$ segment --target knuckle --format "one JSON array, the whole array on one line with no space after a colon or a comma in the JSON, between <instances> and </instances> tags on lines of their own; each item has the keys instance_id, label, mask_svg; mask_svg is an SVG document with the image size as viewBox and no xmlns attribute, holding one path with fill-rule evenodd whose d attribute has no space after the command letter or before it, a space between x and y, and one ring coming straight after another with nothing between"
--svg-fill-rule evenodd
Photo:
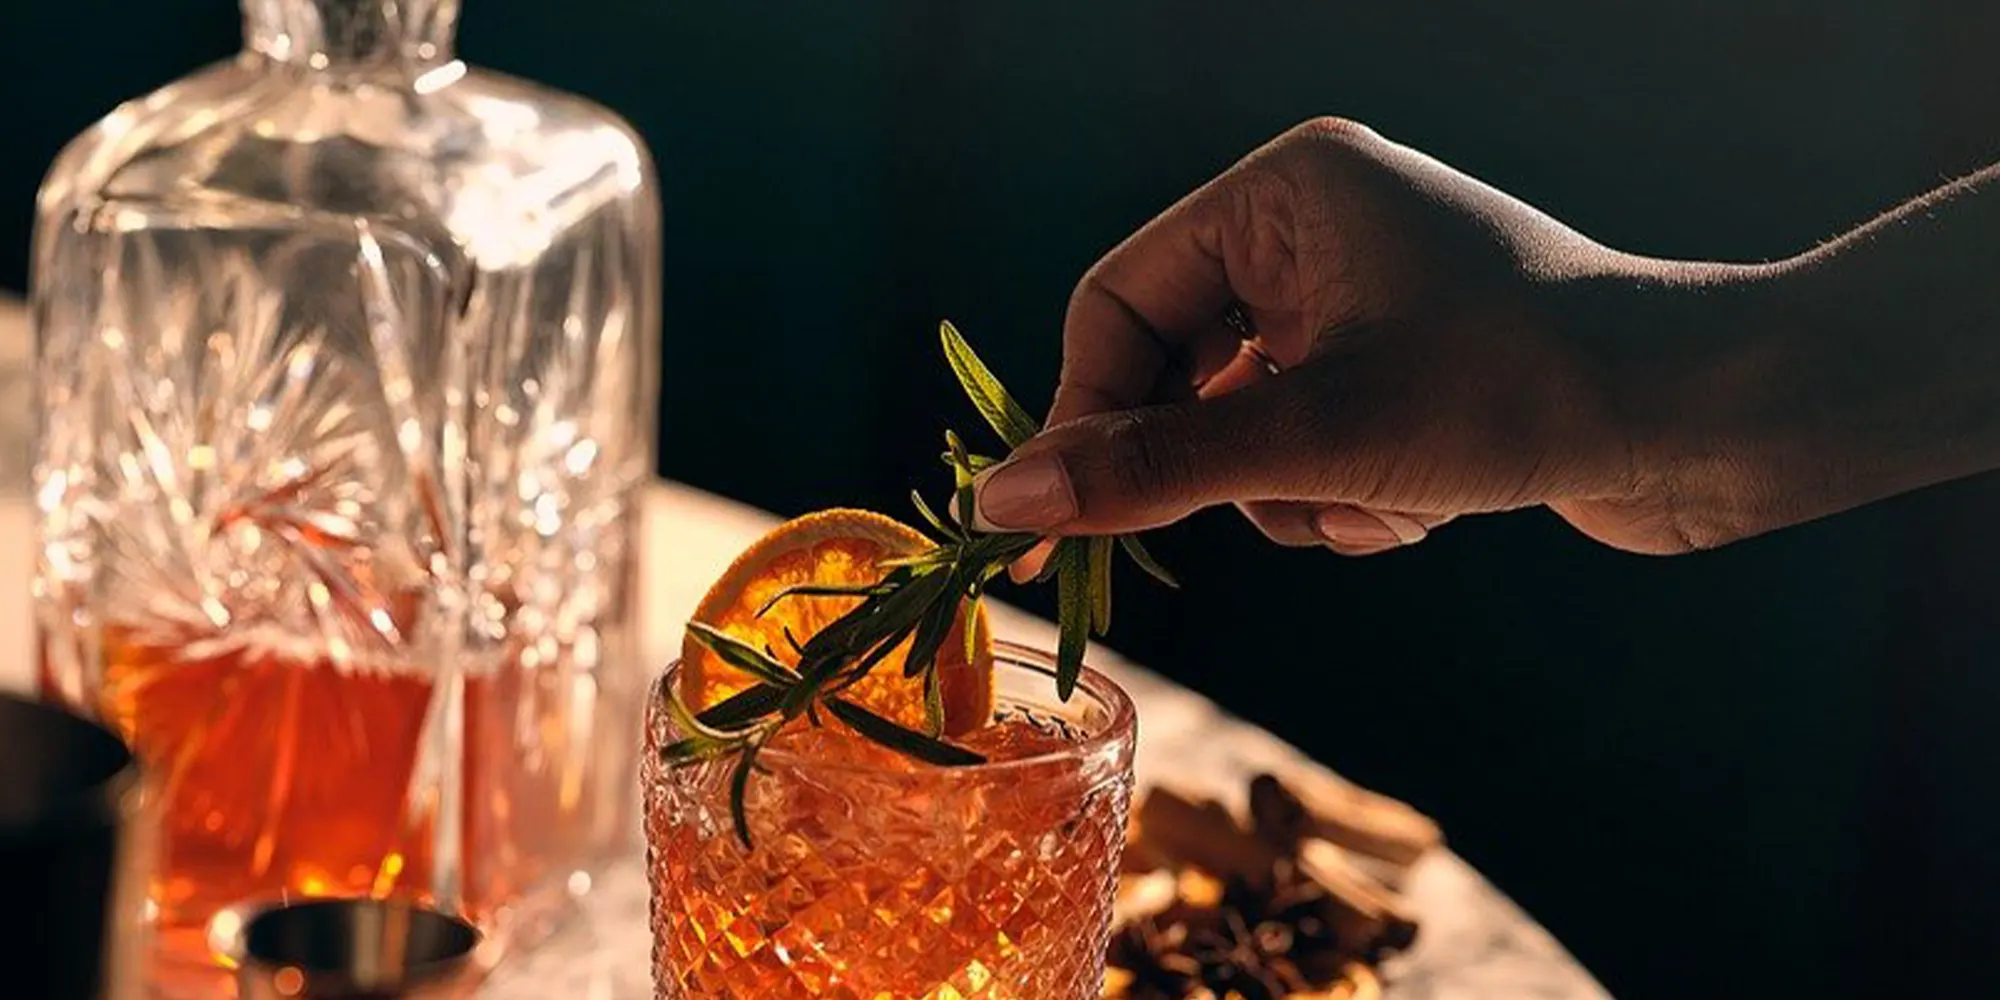
<instances>
[{"instance_id":1,"label":"knuckle","mask_svg":"<svg viewBox=\"0 0 2000 1000\"><path fill-rule=\"evenodd\" d=\"M1090 339L1101 335L1103 326L1107 321L1146 324L1146 319L1135 311L1128 300L1112 282L1111 273L1129 240L1096 262L1081 276L1072 290L1065 312L1065 342Z\"/></svg>"},{"instance_id":2,"label":"knuckle","mask_svg":"<svg viewBox=\"0 0 2000 1000\"><path fill-rule=\"evenodd\" d=\"M1253 156L1246 165L1253 173L1266 175L1294 197L1364 175L1366 166L1379 155L1374 148L1381 138L1368 127L1348 119L1320 116L1290 128Z\"/></svg>"},{"instance_id":3,"label":"knuckle","mask_svg":"<svg viewBox=\"0 0 2000 1000\"><path fill-rule=\"evenodd\" d=\"M1245 232L1254 232L1260 224L1291 217L1300 198L1302 172L1293 168L1283 155L1252 157L1228 177L1227 192L1232 223Z\"/></svg>"},{"instance_id":4,"label":"knuckle","mask_svg":"<svg viewBox=\"0 0 2000 1000\"><path fill-rule=\"evenodd\" d=\"M1324 150L1329 148L1350 149L1376 141L1379 137L1375 131L1357 121L1335 116L1319 116L1294 126L1280 137L1279 144L1292 148Z\"/></svg>"},{"instance_id":5,"label":"knuckle","mask_svg":"<svg viewBox=\"0 0 2000 1000\"><path fill-rule=\"evenodd\" d=\"M1073 287L1067 304L1069 313L1074 315L1091 302L1112 295L1104 282L1104 273L1109 255L1105 259L1101 259L1086 270Z\"/></svg>"},{"instance_id":6,"label":"knuckle","mask_svg":"<svg viewBox=\"0 0 2000 1000\"><path fill-rule=\"evenodd\" d=\"M1106 418L1104 430L1108 471L1115 489L1123 495L1158 502L1175 500L1186 493L1193 479L1193 462L1181 422L1165 410L1124 412Z\"/></svg>"},{"instance_id":7,"label":"knuckle","mask_svg":"<svg viewBox=\"0 0 2000 1000\"><path fill-rule=\"evenodd\" d=\"M1291 134L1308 139L1339 139L1366 138L1374 134L1367 126L1348 118L1330 115L1323 115L1310 118L1291 129Z\"/></svg>"}]
</instances>

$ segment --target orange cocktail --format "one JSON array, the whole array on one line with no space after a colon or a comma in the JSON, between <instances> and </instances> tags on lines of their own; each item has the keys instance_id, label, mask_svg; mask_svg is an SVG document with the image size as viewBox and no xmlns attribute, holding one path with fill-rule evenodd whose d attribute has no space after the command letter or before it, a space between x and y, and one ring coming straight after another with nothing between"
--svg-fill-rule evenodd
<instances>
[{"instance_id":1,"label":"orange cocktail","mask_svg":"<svg viewBox=\"0 0 2000 1000\"><path fill-rule=\"evenodd\" d=\"M955 742L988 758L982 765L948 768L912 761L836 727L788 729L757 757L763 772L747 785L746 814L754 848L733 834L728 761L672 768L660 763L658 749L681 737L657 687L651 699L642 773L657 1000L763 1000L776 997L923 1000L1083 1000L1100 996L1111 905L1131 794L1135 718L1130 699L1104 676L1088 671L1068 704L1057 700L1050 657L1001 643L994 658L992 718ZM659 683L678 684L678 664Z\"/></svg>"}]
</instances>

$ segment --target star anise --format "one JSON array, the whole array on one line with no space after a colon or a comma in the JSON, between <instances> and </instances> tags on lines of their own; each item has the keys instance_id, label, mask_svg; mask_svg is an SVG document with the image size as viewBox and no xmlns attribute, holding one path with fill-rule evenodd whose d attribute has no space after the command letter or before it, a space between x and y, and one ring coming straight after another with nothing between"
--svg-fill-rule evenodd
<instances>
[{"instance_id":1,"label":"star anise","mask_svg":"<svg viewBox=\"0 0 2000 1000\"><path fill-rule=\"evenodd\" d=\"M1370 966L1410 945L1417 929L1396 893L1321 844L1262 837L1219 802L1189 800L1167 789L1154 788L1139 807L1133 842L1150 852L1176 892L1163 910L1152 874L1123 899L1130 909L1149 908L1154 928L1179 928L1177 954L1193 961L1197 972L1191 986L1184 974L1173 980L1164 996L1175 997L1174 989L1208 1000L1273 1000L1320 993L1348 979L1357 965ZM1174 937L1141 933L1129 939L1154 950L1174 946Z\"/></svg>"},{"instance_id":2,"label":"star anise","mask_svg":"<svg viewBox=\"0 0 2000 1000\"><path fill-rule=\"evenodd\" d=\"M1308 983L1321 988L1339 980L1347 963L1356 957L1352 942L1345 941L1333 913L1333 901L1322 886L1302 874L1289 859L1278 861L1262 884L1242 879L1231 879L1225 886L1221 907L1240 916L1264 954L1283 959Z\"/></svg>"},{"instance_id":3,"label":"star anise","mask_svg":"<svg viewBox=\"0 0 2000 1000\"><path fill-rule=\"evenodd\" d=\"M1281 861L1260 877L1225 880L1220 898L1206 904L1181 899L1161 912L1126 925L1113 937L1107 963L1130 976L1119 996L1124 1000L1192 1000L1196 998L1232 998L1236 1000L1276 1000L1334 984L1357 955L1351 942L1345 942L1333 916L1333 903L1327 892L1288 861Z\"/></svg>"},{"instance_id":4,"label":"star anise","mask_svg":"<svg viewBox=\"0 0 2000 1000\"><path fill-rule=\"evenodd\" d=\"M1107 963L1130 974L1120 995L1123 1000L1190 1000L1194 998L1233 998L1237 1000L1276 1000L1337 982L1352 953L1342 948L1325 914L1326 894L1285 863L1262 879L1232 879L1224 884L1222 898L1207 906L1181 900L1165 910L1124 927L1113 938Z\"/></svg>"},{"instance_id":5,"label":"star anise","mask_svg":"<svg viewBox=\"0 0 2000 1000\"><path fill-rule=\"evenodd\" d=\"M1186 924L1179 922L1162 923L1157 917L1146 917L1123 927L1112 937L1107 956L1108 965L1125 971L1131 978L1121 994L1123 1000L1188 1000L1201 983L1201 969L1197 960L1183 951L1189 933Z\"/></svg>"},{"instance_id":6,"label":"star anise","mask_svg":"<svg viewBox=\"0 0 2000 1000\"><path fill-rule=\"evenodd\" d=\"M1284 950L1269 950L1266 945L1280 943L1274 938L1285 937L1281 948L1289 949L1289 940L1281 924L1263 924L1254 929L1238 911L1223 906L1221 925L1191 936L1188 945L1189 954L1200 964L1202 982L1219 996L1238 996L1245 1000L1279 1000L1310 987Z\"/></svg>"}]
</instances>

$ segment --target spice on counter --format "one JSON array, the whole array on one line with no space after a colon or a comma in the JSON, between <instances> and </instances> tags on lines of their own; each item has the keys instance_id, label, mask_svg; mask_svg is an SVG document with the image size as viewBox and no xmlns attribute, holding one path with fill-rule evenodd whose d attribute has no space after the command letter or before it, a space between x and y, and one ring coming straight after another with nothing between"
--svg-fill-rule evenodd
<instances>
[{"instance_id":1,"label":"spice on counter","mask_svg":"<svg viewBox=\"0 0 2000 1000\"><path fill-rule=\"evenodd\" d=\"M1321 785L1307 797L1273 776L1260 774L1251 786L1252 821L1247 824L1220 802L1194 800L1163 788L1151 789L1137 811L1130 846L1152 869L1129 863L1120 878L1117 927L1109 951L1106 996L1120 1000L1306 1000L1373 996L1372 966L1414 943L1417 926L1392 885L1371 873L1371 861L1401 873L1439 841L1434 823L1406 805L1353 786ZM1344 845L1322 835L1330 829L1349 843ZM1363 845L1375 852L1355 858Z\"/></svg>"}]
</instances>

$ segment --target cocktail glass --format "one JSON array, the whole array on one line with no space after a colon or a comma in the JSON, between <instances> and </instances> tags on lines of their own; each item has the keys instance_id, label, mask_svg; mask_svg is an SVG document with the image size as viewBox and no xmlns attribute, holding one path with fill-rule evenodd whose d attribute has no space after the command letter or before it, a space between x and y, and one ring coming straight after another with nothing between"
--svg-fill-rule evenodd
<instances>
[{"instance_id":1,"label":"cocktail glass","mask_svg":"<svg viewBox=\"0 0 2000 1000\"><path fill-rule=\"evenodd\" d=\"M789 734L762 752L746 798L753 847L742 845L731 826L729 760L674 768L661 764L657 751L681 736L662 704L661 688L677 681L678 663L657 682L649 706L642 776L657 1000L762 1000L773 997L923 1000L1083 1000L1100 996L1112 901L1133 786L1135 712L1129 697L1106 677L1088 669L1069 703L1057 699L1052 656L1003 642L995 650L995 722L962 741L988 757L987 763L958 769L915 763L845 733L823 730Z\"/></svg>"}]
</instances>

